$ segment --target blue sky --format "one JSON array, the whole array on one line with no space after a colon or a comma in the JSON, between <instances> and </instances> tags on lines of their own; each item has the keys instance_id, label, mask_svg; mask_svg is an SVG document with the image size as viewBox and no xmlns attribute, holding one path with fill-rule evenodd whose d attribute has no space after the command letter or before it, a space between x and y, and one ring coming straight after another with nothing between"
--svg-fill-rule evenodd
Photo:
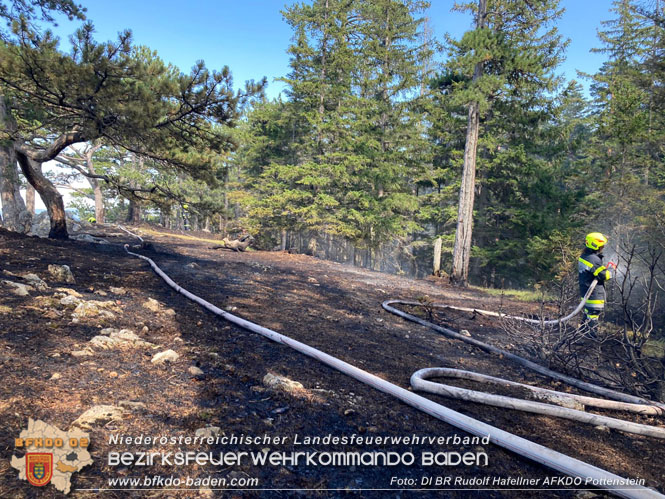
<instances>
[{"instance_id":1,"label":"blue sky","mask_svg":"<svg viewBox=\"0 0 665 499\"><path fill-rule=\"evenodd\" d=\"M290 28L283 20L280 12L287 3L283 0L191 0L186 3L181 0L80 0L88 9L87 16L95 24L97 40L113 40L122 29L132 29L135 43L148 46L157 51L161 58L174 64L184 71L188 71L196 60L203 59L210 68L230 67L237 86L246 80L268 77L268 97L275 97L284 86L273 78L287 75L289 57L286 51L292 35ZM589 53L590 48L598 46L596 31L600 26L600 21L612 18L610 0L562 0L561 5L567 10L558 27L562 34L571 40L567 53L567 60L559 70L569 79L576 78L576 70L592 73L598 69L604 60L604 55ZM428 14L436 39L442 39L445 32L457 37L470 27L472 21L468 15L450 12L453 0L433 0ZM76 27L65 19L55 31L60 36L65 39Z\"/></svg>"}]
</instances>

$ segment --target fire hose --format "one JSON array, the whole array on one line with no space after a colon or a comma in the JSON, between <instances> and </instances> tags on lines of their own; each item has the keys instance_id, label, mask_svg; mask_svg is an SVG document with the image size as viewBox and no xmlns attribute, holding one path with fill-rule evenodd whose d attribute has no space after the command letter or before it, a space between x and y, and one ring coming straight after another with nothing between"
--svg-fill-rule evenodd
<instances>
[{"instance_id":1,"label":"fire hose","mask_svg":"<svg viewBox=\"0 0 665 499\"><path fill-rule=\"evenodd\" d=\"M133 252L125 245L125 252L149 263L152 268L171 288L215 314L234 324L263 336L277 343L290 347L382 392L389 394L409 405L453 426L479 437L490 437L491 442L550 468L570 476L579 478L586 484L610 491L619 496L629 498L665 498L655 490L639 485L632 481L559 452L464 415L352 365L315 348L272 330L246 320L221 309L178 285L150 258Z\"/></svg>"}]
</instances>

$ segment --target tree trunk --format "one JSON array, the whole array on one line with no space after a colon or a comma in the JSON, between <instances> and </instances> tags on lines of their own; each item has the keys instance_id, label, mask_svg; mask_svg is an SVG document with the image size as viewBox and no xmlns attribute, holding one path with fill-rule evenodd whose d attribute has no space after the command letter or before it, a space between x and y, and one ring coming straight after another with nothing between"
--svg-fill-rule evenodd
<instances>
[{"instance_id":1,"label":"tree trunk","mask_svg":"<svg viewBox=\"0 0 665 499\"><path fill-rule=\"evenodd\" d=\"M286 229L282 229L281 232L281 242L280 247L281 251L285 251L287 247L287 233Z\"/></svg>"},{"instance_id":2,"label":"tree trunk","mask_svg":"<svg viewBox=\"0 0 665 499\"><path fill-rule=\"evenodd\" d=\"M30 229L32 217L26 209L23 199L20 194L20 183L17 166L16 154L11 143L2 145L0 142L0 198L2 202L2 225L9 230L20 232L26 232ZM0 128L9 130L12 129L14 124L9 114L4 96L0 95Z\"/></svg>"},{"instance_id":3,"label":"tree trunk","mask_svg":"<svg viewBox=\"0 0 665 499\"><path fill-rule=\"evenodd\" d=\"M95 201L95 218L97 223L105 223L105 211L103 199L103 193L98 181L94 179L93 189ZM88 180L93 180L92 178Z\"/></svg>"},{"instance_id":4,"label":"tree trunk","mask_svg":"<svg viewBox=\"0 0 665 499\"><path fill-rule=\"evenodd\" d=\"M6 229L22 233L26 232L30 229L32 216L27 210L20 192L20 184L16 162L16 156L12 147L0 147L0 198L2 202L2 224Z\"/></svg>"},{"instance_id":5,"label":"tree trunk","mask_svg":"<svg viewBox=\"0 0 665 499\"><path fill-rule=\"evenodd\" d=\"M95 205L95 218L97 223L104 223L105 219L105 212L103 200L103 193L99 179L91 177L86 178L93 189ZM101 143L97 143L87 150L85 154L86 167L91 174L96 174L93 158L95 152L101 148Z\"/></svg>"},{"instance_id":6,"label":"tree trunk","mask_svg":"<svg viewBox=\"0 0 665 499\"><path fill-rule=\"evenodd\" d=\"M132 199L129 199L129 205L127 217L126 221L131 224L138 225L140 222L140 207L136 201Z\"/></svg>"},{"instance_id":7,"label":"tree trunk","mask_svg":"<svg viewBox=\"0 0 665 499\"><path fill-rule=\"evenodd\" d=\"M468 286L468 275L473 225L473 212L475 188L476 164L477 147L479 131L479 102L472 102L469 107L467 132L465 146L463 171L459 197L458 216L453 255L453 262L451 274L451 282L456 285L464 287ZM486 12L486 0L478 0L478 15L475 28L483 28ZM478 62L474 69L473 81L477 80L482 76L483 68L482 62Z\"/></svg>"},{"instance_id":8,"label":"tree trunk","mask_svg":"<svg viewBox=\"0 0 665 499\"><path fill-rule=\"evenodd\" d=\"M23 173L28 182L33 186L40 196L46 206L50 221L50 227L49 238L58 239L68 239L68 235L66 221L66 215L63 201L61 195L52 183L41 172L42 164L29 158L22 152L16 150L16 155L20 166Z\"/></svg>"},{"instance_id":9,"label":"tree trunk","mask_svg":"<svg viewBox=\"0 0 665 499\"><path fill-rule=\"evenodd\" d=\"M433 267L433 275L438 276L440 272L441 257L442 247L442 241L441 237L438 237L435 242L434 246Z\"/></svg>"},{"instance_id":10,"label":"tree trunk","mask_svg":"<svg viewBox=\"0 0 665 499\"><path fill-rule=\"evenodd\" d=\"M33 216L35 215L36 192L32 185L27 185L26 190L26 207L29 213Z\"/></svg>"}]
</instances>

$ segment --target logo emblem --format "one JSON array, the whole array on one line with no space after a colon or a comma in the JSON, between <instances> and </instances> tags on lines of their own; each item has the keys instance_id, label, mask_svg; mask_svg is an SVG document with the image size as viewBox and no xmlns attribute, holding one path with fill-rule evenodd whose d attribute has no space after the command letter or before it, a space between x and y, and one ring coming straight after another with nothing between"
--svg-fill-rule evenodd
<instances>
[{"instance_id":1,"label":"logo emblem","mask_svg":"<svg viewBox=\"0 0 665 499\"><path fill-rule=\"evenodd\" d=\"M28 482L35 486L43 486L49 483L53 474L53 453L25 453L26 475Z\"/></svg>"}]
</instances>

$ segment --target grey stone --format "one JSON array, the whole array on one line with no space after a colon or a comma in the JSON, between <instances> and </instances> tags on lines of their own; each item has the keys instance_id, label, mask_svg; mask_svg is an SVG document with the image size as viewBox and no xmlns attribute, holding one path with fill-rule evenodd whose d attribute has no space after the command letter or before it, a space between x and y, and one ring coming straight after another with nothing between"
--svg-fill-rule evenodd
<instances>
[{"instance_id":1,"label":"grey stone","mask_svg":"<svg viewBox=\"0 0 665 499\"><path fill-rule=\"evenodd\" d=\"M145 403L137 401L120 400L118 404L121 408L128 409L135 412L142 412L147 410Z\"/></svg>"},{"instance_id":2,"label":"grey stone","mask_svg":"<svg viewBox=\"0 0 665 499\"><path fill-rule=\"evenodd\" d=\"M205 438L209 438L211 437L215 438L221 434L221 428L214 426L208 426L206 427L197 429L195 432L195 437Z\"/></svg>"},{"instance_id":3,"label":"grey stone","mask_svg":"<svg viewBox=\"0 0 665 499\"><path fill-rule=\"evenodd\" d=\"M83 301L77 306L72 315L75 318L82 318L99 317L112 319L116 318L114 314L106 309L114 306L113 301L100 302L102 301Z\"/></svg>"},{"instance_id":4,"label":"grey stone","mask_svg":"<svg viewBox=\"0 0 665 499\"><path fill-rule=\"evenodd\" d=\"M3 283L8 286L12 287L12 293L18 296L29 296L31 291L35 289L28 285L14 282L12 281L4 280Z\"/></svg>"},{"instance_id":5,"label":"grey stone","mask_svg":"<svg viewBox=\"0 0 665 499\"><path fill-rule=\"evenodd\" d=\"M154 312L158 312L160 308L160 305L158 301L150 297L147 301L142 304L143 307Z\"/></svg>"},{"instance_id":6,"label":"grey stone","mask_svg":"<svg viewBox=\"0 0 665 499\"><path fill-rule=\"evenodd\" d=\"M165 351L155 354L151 360L152 364L162 364L166 362L172 362L178 359L179 355L173 350L170 349Z\"/></svg>"},{"instance_id":7,"label":"grey stone","mask_svg":"<svg viewBox=\"0 0 665 499\"><path fill-rule=\"evenodd\" d=\"M68 283L75 283L75 279L73 275L69 266L65 265L54 265L52 264L48 266L48 272L56 281L60 281Z\"/></svg>"},{"instance_id":8,"label":"grey stone","mask_svg":"<svg viewBox=\"0 0 665 499\"><path fill-rule=\"evenodd\" d=\"M46 282L45 282L37 275L33 273L29 273L22 276L23 280L27 281L30 285L41 291L43 291L49 288Z\"/></svg>"},{"instance_id":9,"label":"grey stone","mask_svg":"<svg viewBox=\"0 0 665 499\"><path fill-rule=\"evenodd\" d=\"M298 382L285 377L269 373L264 376L263 381L264 385L274 390L280 390L288 393L301 392L305 390L304 386Z\"/></svg>"},{"instance_id":10,"label":"grey stone","mask_svg":"<svg viewBox=\"0 0 665 499\"><path fill-rule=\"evenodd\" d=\"M70 306L77 307L82 301L82 300L72 295L68 295L60 299L60 304L66 306Z\"/></svg>"},{"instance_id":11,"label":"grey stone","mask_svg":"<svg viewBox=\"0 0 665 499\"><path fill-rule=\"evenodd\" d=\"M71 425L89 429L94 425L100 423L105 423L111 421L121 421L125 410L120 407L109 405L98 405L92 407L79 416Z\"/></svg>"}]
</instances>

